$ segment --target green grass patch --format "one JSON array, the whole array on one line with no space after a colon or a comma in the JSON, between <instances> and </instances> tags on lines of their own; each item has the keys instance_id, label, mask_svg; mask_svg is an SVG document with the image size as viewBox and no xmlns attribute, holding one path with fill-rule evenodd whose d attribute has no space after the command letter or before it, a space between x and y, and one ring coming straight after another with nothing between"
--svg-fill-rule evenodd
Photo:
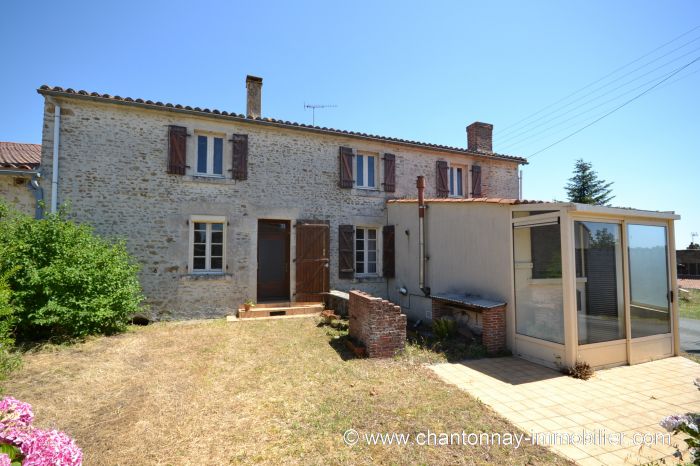
<instances>
[{"instance_id":1,"label":"green grass patch","mask_svg":"<svg viewBox=\"0 0 700 466\"><path fill-rule=\"evenodd\" d=\"M680 317L694 319L700 319L700 290L696 289L690 289L688 293L681 293L679 301L680 313Z\"/></svg>"}]
</instances>

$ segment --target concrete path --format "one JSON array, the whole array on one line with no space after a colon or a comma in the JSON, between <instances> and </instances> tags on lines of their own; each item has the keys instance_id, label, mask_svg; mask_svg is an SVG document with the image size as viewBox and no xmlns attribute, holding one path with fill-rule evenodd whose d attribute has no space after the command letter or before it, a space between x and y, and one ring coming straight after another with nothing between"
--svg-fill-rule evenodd
<instances>
[{"instance_id":1,"label":"concrete path","mask_svg":"<svg viewBox=\"0 0 700 466\"><path fill-rule=\"evenodd\" d=\"M546 445L558 453L582 465L642 464L665 458L672 464L677 464L671 456L678 445L684 452L687 448L681 438L670 436L658 423L667 415L700 412L700 392L692 382L700 376L700 365L679 356L641 364L598 371L588 382L562 375L558 372L514 357L506 357L435 365L430 368L446 382L456 385L482 401L525 432L525 441Z\"/></svg>"},{"instance_id":2,"label":"concrete path","mask_svg":"<svg viewBox=\"0 0 700 466\"><path fill-rule=\"evenodd\" d=\"M681 345L681 349L689 353L700 354L700 320L695 319L679 318L679 325Z\"/></svg>"}]
</instances>

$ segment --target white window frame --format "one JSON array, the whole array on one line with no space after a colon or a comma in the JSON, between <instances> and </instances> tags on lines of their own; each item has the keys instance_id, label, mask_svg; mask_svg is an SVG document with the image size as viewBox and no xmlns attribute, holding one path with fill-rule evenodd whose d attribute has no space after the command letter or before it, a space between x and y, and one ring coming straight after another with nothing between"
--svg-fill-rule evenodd
<instances>
[{"instance_id":1,"label":"white window frame","mask_svg":"<svg viewBox=\"0 0 700 466\"><path fill-rule=\"evenodd\" d=\"M377 190L379 173L378 164L379 154L368 152L358 151L355 155L354 167L356 180L355 186L359 189ZM369 175L368 177L369 158L372 157L374 169L374 185L368 185ZM357 168L359 159L358 156L363 156L363 175L361 180Z\"/></svg>"},{"instance_id":2,"label":"white window frame","mask_svg":"<svg viewBox=\"0 0 700 466\"><path fill-rule=\"evenodd\" d=\"M353 238L353 252L354 250L353 262L356 272L356 277L377 277L381 276L382 264L381 262L382 254L381 246L382 248L382 227L371 225L363 225L359 226L355 226L355 232ZM376 231L376 244L375 248L376 254L376 272L367 272L368 266L369 250L367 246L369 240L367 231L372 230ZM363 256L364 272L360 273L357 272L357 230L364 230L363 247Z\"/></svg>"},{"instance_id":3,"label":"white window frame","mask_svg":"<svg viewBox=\"0 0 700 466\"><path fill-rule=\"evenodd\" d=\"M188 265L188 269L191 274L204 274L221 275L225 273L227 261L227 231L228 223L225 216L199 215L194 215L189 217ZM195 223L203 223L207 224L205 262L205 269L194 270L194 239ZM223 224L222 241L222 269L211 269L210 265L211 257L211 224Z\"/></svg>"},{"instance_id":4,"label":"white window frame","mask_svg":"<svg viewBox=\"0 0 700 466\"><path fill-rule=\"evenodd\" d=\"M197 176L203 176L217 178L224 178L224 154L225 150L224 149L226 140L225 135L200 132L195 132L195 136L194 140L195 145L194 156L194 174ZM214 173L214 138L218 138L222 140L222 173ZM207 137L207 148L206 171L201 173L199 170L199 137Z\"/></svg>"},{"instance_id":5,"label":"white window frame","mask_svg":"<svg viewBox=\"0 0 700 466\"><path fill-rule=\"evenodd\" d=\"M469 186L468 165L456 164L450 164L448 166L448 196L454 198L466 198L470 197ZM459 168L462 172L461 178L462 184L462 194L456 194L457 182L457 172Z\"/></svg>"}]
</instances>

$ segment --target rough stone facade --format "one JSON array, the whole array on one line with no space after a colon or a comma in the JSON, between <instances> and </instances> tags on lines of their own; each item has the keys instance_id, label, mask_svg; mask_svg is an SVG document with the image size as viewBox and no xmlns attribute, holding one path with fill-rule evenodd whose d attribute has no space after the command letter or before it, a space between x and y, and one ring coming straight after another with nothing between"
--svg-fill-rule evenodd
<instances>
[{"instance_id":1,"label":"rough stone facade","mask_svg":"<svg viewBox=\"0 0 700 466\"><path fill-rule=\"evenodd\" d=\"M431 148L292 127L281 127L257 121L161 108L149 108L79 97L47 95L43 122L42 179L51 180L55 104L61 104L58 204L70 203L73 219L91 224L101 236L126 238L128 249L142 264L141 281L155 319L216 317L232 313L246 299L256 300L258 219L298 220L311 219L330 222L330 289L361 289L379 296L387 296L387 281L381 277L338 279L338 225L343 224L381 228L386 222L386 199L398 197L414 197L416 175L427 176L427 196L435 196L436 160L482 167L483 193L495 197L518 197L518 162ZM224 136L224 173L227 178L195 177L190 167L184 176L167 174L168 125L185 126L188 132L187 166L195 167L196 135L199 131ZM189 255L189 218L194 215L220 215L227 219L225 271L223 275L191 275L187 270ZM378 154L396 154L396 191L371 190L339 188L339 146ZM248 180L231 180L231 134L247 134L249 143ZM291 296L294 300L295 266L290 263ZM295 259L295 235L292 227L290 258ZM377 181L382 181L382 163L378 164ZM46 203L50 206L50 190L45 186Z\"/></svg>"},{"instance_id":2,"label":"rough stone facade","mask_svg":"<svg viewBox=\"0 0 700 466\"><path fill-rule=\"evenodd\" d=\"M366 293L356 290L349 292L349 335L365 345L368 358L382 358L391 357L405 348L407 316L402 314L400 306L378 297L374 297Z\"/></svg>"},{"instance_id":3,"label":"rough stone facade","mask_svg":"<svg viewBox=\"0 0 700 466\"><path fill-rule=\"evenodd\" d=\"M36 204L34 193L29 189L28 185L31 179L29 175L22 176L18 175L0 175L0 198L9 206L27 215L34 217Z\"/></svg>"}]
</instances>

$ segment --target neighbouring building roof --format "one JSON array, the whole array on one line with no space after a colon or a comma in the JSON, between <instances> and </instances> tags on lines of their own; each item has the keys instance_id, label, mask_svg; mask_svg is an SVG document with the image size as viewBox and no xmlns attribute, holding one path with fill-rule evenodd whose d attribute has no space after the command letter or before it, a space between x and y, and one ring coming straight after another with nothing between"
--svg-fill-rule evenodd
<instances>
[{"instance_id":1,"label":"neighbouring building roof","mask_svg":"<svg viewBox=\"0 0 700 466\"><path fill-rule=\"evenodd\" d=\"M423 147L441 151L463 154L487 158L504 160L524 164L529 163L526 159L521 157L502 154L473 151L463 148L449 146L377 135L331 128L308 125L301 123L262 117L253 118L240 114L214 109L186 106L170 103L156 102L139 98L123 97L116 95L103 94L54 86L43 85L36 91L43 95L59 96L79 98L96 101L108 102L185 113L222 117L239 121L264 124L287 128L367 139L391 142L404 145Z\"/></svg>"},{"instance_id":2,"label":"neighbouring building roof","mask_svg":"<svg viewBox=\"0 0 700 466\"><path fill-rule=\"evenodd\" d=\"M512 199L506 198L428 198L423 201L427 203L489 203L513 205L528 204L540 204L545 203L544 201ZM411 198L407 198L405 199L395 199L386 201L390 203L417 203L419 199Z\"/></svg>"},{"instance_id":3,"label":"neighbouring building roof","mask_svg":"<svg viewBox=\"0 0 700 466\"><path fill-rule=\"evenodd\" d=\"M39 167L41 159L41 145L28 143L0 142L0 169L18 169L33 170Z\"/></svg>"}]
</instances>

